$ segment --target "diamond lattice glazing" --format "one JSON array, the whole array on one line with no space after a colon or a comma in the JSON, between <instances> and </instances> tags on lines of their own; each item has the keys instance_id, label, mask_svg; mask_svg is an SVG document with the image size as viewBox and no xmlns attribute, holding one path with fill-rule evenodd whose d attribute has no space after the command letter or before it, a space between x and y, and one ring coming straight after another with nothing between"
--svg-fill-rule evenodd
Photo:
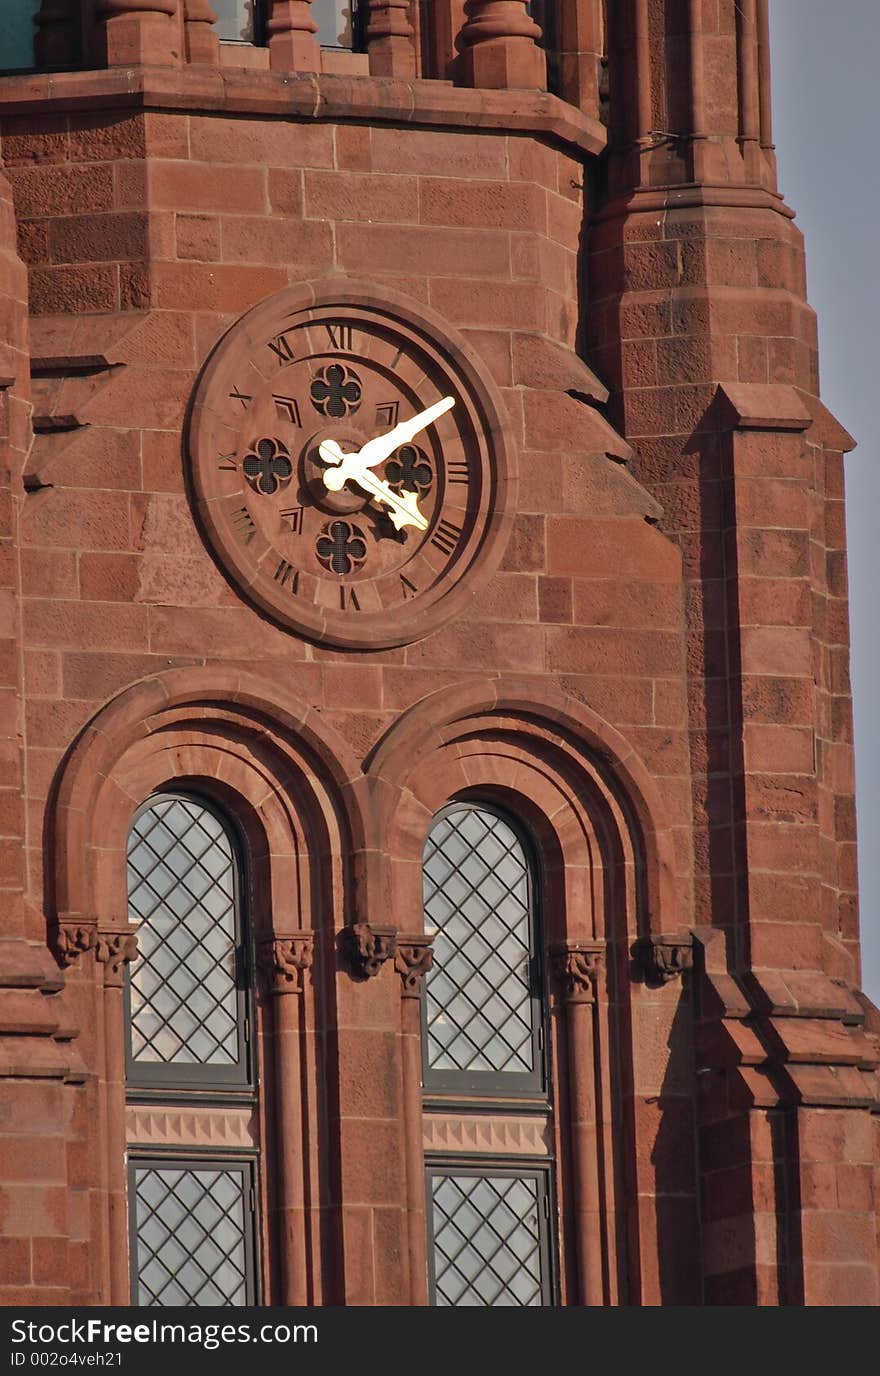
<instances>
[{"instance_id":1,"label":"diamond lattice glazing","mask_svg":"<svg viewBox=\"0 0 880 1376\"><path fill-rule=\"evenodd\" d=\"M241 1169L134 1166L137 1255L137 1303L142 1306L189 1307L242 1306L248 1304L245 1190L245 1175Z\"/></svg>"},{"instance_id":2,"label":"diamond lattice glazing","mask_svg":"<svg viewBox=\"0 0 880 1376\"><path fill-rule=\"evenodd\" d=\"M131 1056L138 1062L234 1066L239 1058L238 1002L235 977L236 947L234 868L231 841L218 817L195 801L183 797L159 799L137 817L130 833L128 848L129 920L139 924L139 957L130 972Z\"/></svg>"},{"instance_id":3,"label":"diamond lattice glazing","mask_svg":"<svg viewBox=\"0 0 880 1376\"><path fill-rule=\"evenodd\" d=\"M529 1072L534 1069L530 950L531 926L528 865L521 843L512 828L497 814L470 807L448 812L436 821L427 840L423 861L426 931L435 933L433 967L426 979L428 1068L439 1071Z\"/></svg>"},{"instance_id":4,"label":"diamond lattice glazing","mask_svg":"<svg viewBox=\"0 0 880 1376\"><path fill-rule=\"evenodd\" d=\"M539 1223L540 1181L533 1177L447 1175L432 1177L435 1303L439 1306L470 1307L480 1306L539 1307L545 1303L542 1275L542 1254Z\"/></svg>"}]
</instances>

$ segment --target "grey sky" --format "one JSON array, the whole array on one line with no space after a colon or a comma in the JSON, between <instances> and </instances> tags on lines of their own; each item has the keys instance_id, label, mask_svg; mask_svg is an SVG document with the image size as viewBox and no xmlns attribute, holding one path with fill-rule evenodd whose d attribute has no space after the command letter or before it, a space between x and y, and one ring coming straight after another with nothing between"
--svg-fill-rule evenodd
<instances>
[{"instance_id":1,"label":"grey sky","mask_svg":"<svg viewBox=\"0 0 880 1376\"><path fill-rule=\"evenodd\" d=\"M819 317L821 393L826 405L858 441L858 447L846 460L847 506L856 754L863 973L864 989L875 1002L880 1002L880 641L878 634L880 591L880 446L876 408L880 392L878 330L880 303L877 251L880 204L877 133L873 126L874 101L880 70L880 5L874 0L770 0L774 125L781 189L806 237L808 296Z\"/></svg>"}]
</instances>

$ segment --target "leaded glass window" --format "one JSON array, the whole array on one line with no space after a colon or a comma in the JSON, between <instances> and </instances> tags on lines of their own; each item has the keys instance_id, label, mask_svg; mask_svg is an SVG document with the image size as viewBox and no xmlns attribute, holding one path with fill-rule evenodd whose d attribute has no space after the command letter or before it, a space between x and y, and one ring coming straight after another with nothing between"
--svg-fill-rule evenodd
<instances>
[{"instance_id":1,"label":"leaded glass window","mask_svg":"<svg viewBox=\"0 0 880 1376\"><path fill-rule=\"evenodd\" d=\"M433 1245L429 1250L433 1304L442 1307L539 1307L552 1304L548 1242L549 1196L546 1170L514 1171L487 1167L485 1171L456 1168L446 1165L428 1169L430 1227Z\"/></svg>"},{"instance_id":2,"label":"leaded glass window","mask_svg":"<svg viewBox=\"0 0 880 1376\"><path fill-rule=\"evenodd\" d=\"M537 921L533 867L528 846L511 819L487 806L461 803L446 807L434 821L423 852L425 931L434 935L434 964L425 981L423 1031L425 1088L466 1091L496 1088L504 1093L543 1092L541 965L536 938Z\"/></svg>"},{"instance_id":3,"label":"leaded glass window","mask_svg":"<svg viewBox=\"0 0 880 1376\"><path fill-rule=\"evenodd\" d=\"M0 7L0 71L11 71L30 68L34 66L34 17L40 5L40 0L2 0Z\"/></svg>"},{"instance_id":4,"label":"leaded glass window","mask_svg":"<svg viewBox=\"0 0 880 1376\"><path fill-rule=\"evenodd\" d=\"M134 815L127 846L128 916L138 935L138 956L129 969L126 991L127 1084L129 1099L140 1105L173 1105L185 1115L209 1099L216 1116L257 1103L249 1049L250 968L243 907L243 856L233 824L208 801L180 791L152 795ZM171 1158L134 1140L129 1161L129 1209L132 1303L142 1306L242 1306L256 1303L255 1212L258 1147L232 1155L221 1138Z\"/></svg>"},{"instance_id":5,"label":"leaded glass window","mask_svg":"<svg viewBox=\"0 0 880 1376\"><path fill-rule=\"evenodd\" d=\"M248 1076L247 1053L246 950L243 938L237 857L233 835L224 819L203 801L180 794L154 796L137 814L129 833L128 858L129 921L138 928L138 959L131 966L128 984L127 1046L130 1082L146 1084L246 1083Z\"/></svg>"},{"instance_id":6,"label":"leaded glass window","mask_svg":"<svg viewBox=\"0 0 880 1376\"><path fill-rule=\"evenodd\" d=\"M133 1264L132 1303L144 1307L202 1307L245 1306L255 1303L253 1287L253 1188L251 1163L240 1162L171 1162L134 1159L130 1165L130 1212Z\"/></svg>"}]
</instances>

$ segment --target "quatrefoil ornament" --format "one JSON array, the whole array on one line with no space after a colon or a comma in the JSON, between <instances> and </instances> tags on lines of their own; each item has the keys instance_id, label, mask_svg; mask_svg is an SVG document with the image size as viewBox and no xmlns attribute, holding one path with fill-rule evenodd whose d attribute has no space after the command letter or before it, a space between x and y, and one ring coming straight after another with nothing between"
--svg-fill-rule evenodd
<instances>
[{"instance_id":1,"label":"quatrefoil ornament","mask_svg":"<svg viewBox=\"0 0 880 1376\"><path fill-rule=\"evenodd\" d=\"M310 395L315 408L322 414L334 419L340 419L354 414L359 408L362 395L362 389L360 381L355 371L340 364L332 364L319 371L310 388Z\"/></svg>"},{"instance_id":2,"label":"quatrefoil ornament","mask_svg":"<svg viewBox=\"0 0 880 1376\"><path fill-rule=\"evenodd\" d=\"M271 495L282 490L289 484L293 472L293 468L286 445L280 439L265 437L255 442L252 447L252 451L245 456L242 463L242 469L251 488L264 495Z\"/></svg>"}]
</instances>

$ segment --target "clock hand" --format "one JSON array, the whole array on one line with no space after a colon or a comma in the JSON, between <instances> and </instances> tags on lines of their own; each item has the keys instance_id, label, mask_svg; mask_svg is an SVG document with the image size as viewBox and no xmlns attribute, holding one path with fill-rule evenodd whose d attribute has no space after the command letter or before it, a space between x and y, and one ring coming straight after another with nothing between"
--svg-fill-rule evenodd
<instances>
[{"instance_id":1,"label":"clock hand","mask_svg":"<svg viewBox=\"0 0 880 1376\"><path fill-rule=\"evenodd\" d=\"M359 452L366 466L372 467L388 457L398 448L412 439L455 405L455 397L446 397L407 420L398 423L392 430L365 443Z\"/></svg>"},{"instance_id":2,"label":"clock hand","mask_svg":"<svg viewBox=\"0 0 880 1376\"><path fill-rule=\"evenodd\" d=\"M427 530L428 522L418 507L417 493L405 490L397 494L362 461L362 451L344 454L335 440L330 439L320 442L319 455L329 466L322 475L326 489L330 491L340 491L347 481L353 480L369 495L390 508L390 518L396 530L400 530L404 525L412 525L421 530Z\"/></svg>"}]
</instances>

